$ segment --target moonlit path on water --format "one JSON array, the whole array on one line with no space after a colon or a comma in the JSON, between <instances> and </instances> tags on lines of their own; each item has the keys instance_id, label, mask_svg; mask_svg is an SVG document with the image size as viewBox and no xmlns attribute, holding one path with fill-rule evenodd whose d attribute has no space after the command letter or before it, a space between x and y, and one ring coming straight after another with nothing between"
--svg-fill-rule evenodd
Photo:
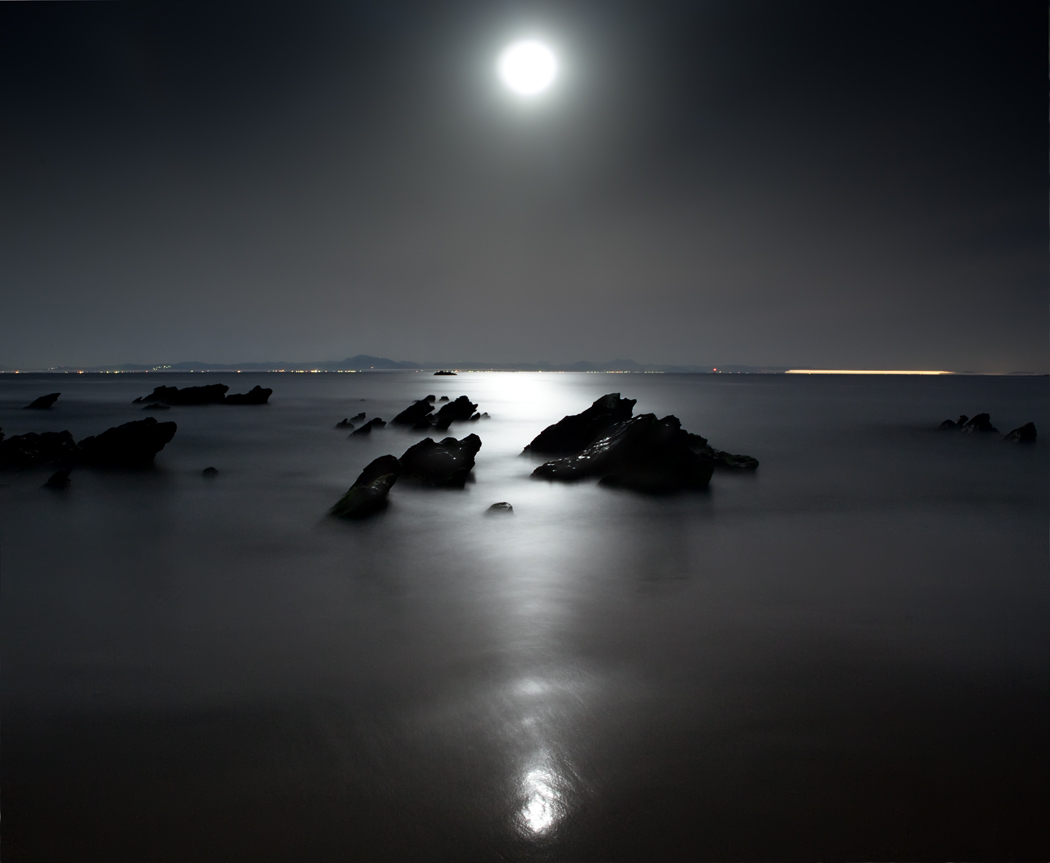
<instances>
[{"instance_id":1,"label":"moonlit path on water","mask_svg":"<svg viewBox=\"0 0 1050 863\"><path fill-rule=\"evenodd\" d=\"M7 435L68 428L77 439L146 415L129 402L160 383L274 387L268 407L178 407L155 416L180 426L150 472L74 471L66 493L42 490L48 470L0 473L4 860L509 860L1027 858L1046 848L1048 686L1048 449L932 431L942 419L988 410L1003 433L1030 420L1050 435L1047 378L601 375L478 373L448 377L396 374L0 376L0 424ZM716 474L707 493L653 499L594 486L535 483L520 449L545 426L614 390L639 401L635 412L673 413L716 446L760 458L758 475ZM394 487L389 511L368 523L334 523L323 516L369 460L388 452L398 455L423 435L389 427L359 441L332 426L362 411L385 419L429 393L472 398L493 419L452 426L448 434L482 436L474 481L461 492ZM36 395L63 392L49 412L20 411ZM490 503L511 502L512 516L484 517Z\"/></svg>"}]
</instances>

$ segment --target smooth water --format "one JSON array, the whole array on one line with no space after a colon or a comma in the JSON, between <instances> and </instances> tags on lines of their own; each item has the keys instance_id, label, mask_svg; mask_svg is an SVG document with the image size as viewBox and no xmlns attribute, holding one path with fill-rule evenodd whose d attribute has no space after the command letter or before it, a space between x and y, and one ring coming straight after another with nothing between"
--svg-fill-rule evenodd
<instances>
[{"instance_id":1,"label":"smooth water","mask_svg":"<svg viewBox=\"0 0 1050 863\"><path fill-rule=\"evenodd\" d=\"M1050 722L1049 449L934 431L941 419L987 411L1003 433L1030 420L1050 434L1048 378L915 378L474 373L451 377L398 373L1 376L0 423L6 435L69 428L77 439L146 415L130 401L161 383L183 386L222 381L239 393L258 383L275 389L270 405L183 407L152 415L180 426L150 472L75 471L65 493L41 489L48 470L0 473L3 751L1 780L4 860L566 860L1046 858ZM760 458L756 475L716 474L707 492L667 498L533 481L521 448L545 426L615 390L639 401L635 412L673 413L717 447ZM426 394L471 397L492 419L452 426L449 434L482 436L474 482L461 491L393 487L390 510L367 523L335 523L324 515L371 458L401 453L423 435L388 427L361 441L332 426L359 411L386 419ZM63 396L47 413L18 410L36 396L59 389ZM510 501L514 515L485 517L496 501Z\"/></svg>"}]
</instances>

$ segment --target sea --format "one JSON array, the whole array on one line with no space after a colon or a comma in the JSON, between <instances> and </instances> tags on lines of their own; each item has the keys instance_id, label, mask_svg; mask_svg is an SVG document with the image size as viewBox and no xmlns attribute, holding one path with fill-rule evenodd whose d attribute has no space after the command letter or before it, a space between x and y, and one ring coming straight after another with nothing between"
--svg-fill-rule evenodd
<instances>
[{"instance_id":1,"label":"sea","mask_svg":"<svg viewBox=\"0 0 1050 863\"><path fill-rule=\"evenodd\" d=\"M1050 851L1050 380L1045 376L715 375L377 371L360 373L0 374L0 426L6 435L69 429L77 439L150 415L179 428L148 471L74 469L66 491L43 488L49 469L0 472L0 807L4 861L559 861L1047 859ZM717 472L705 491L656 498L585 482L565 486L529 478L538 461L520 453L540 430L613 391L638 401L634 413L673 414L717 448L758 458L755 473ZM372 458L402 453L425 434L391 426L352 438L335 423L361 413L386 419L426 395L470 398L490 418L454 424L445 435L482 437L473 478L461 491L393 486L388 510L365 522L336 521L326 514ZM244 393L256 384L274 389L269 405L177 407L151 415L132 401L157 386L220 383ZM1002 434L1033 420L1043 437L1028 446L937 429L942 420L987 411ZM47 392L62 392L50 411L20 409ZM491 504L506 501L513 514L486 515Z\"/></svg>"}]
</instances>

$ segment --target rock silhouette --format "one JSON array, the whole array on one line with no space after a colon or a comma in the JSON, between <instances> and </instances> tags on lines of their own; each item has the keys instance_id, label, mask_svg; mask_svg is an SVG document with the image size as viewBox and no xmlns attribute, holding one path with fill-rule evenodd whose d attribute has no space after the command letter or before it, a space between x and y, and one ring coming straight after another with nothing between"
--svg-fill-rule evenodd
<instances>
[{"instance_id":1,"label":"rock silhouette","mask_svg":"<svg viewBox=\"0 0 1050 863\"><path fill-rule=\"evenodd\" d=\"M259 405L266 404L273 391L272 388L266 388L256 385L248 393L238 394L231 394L226 396L222 403L232 405Z\"/></svg>"},{"instance_id":2,"label":"rock silhouette","mask_svg":"<svg viewBox=\"0 0 1050 863\"><path fill-rule=\"evenodd\" d=\"M107 430L99 435L86 438L79 442L79 460L84 463L110 467L138 468L152 465L156 454L174 437L178 426L173 422L161 423L151 416L142 420L130 422Z\"/></svg>"},{"instance_id":3,"label":"rock silhouette","mask_svg":"<svg viewBox=\"0 0 1050 863\"><path fill-rule=\"evenodd\" d=\"M1003 437L1004 441L1015 443L1034 443L1037 438L1037 430L1035 424L1030 422L1013 430Z\"/></svg>"},{"instance_id":4,"label":"rock silhouette","mask_svg":"<svg viewBox=\"0 0 1050 863\"><path fill-rule=\"evenodd\" d=\"M404 478L427 486L446 488L462 488L475 464L475 457L482 444L481 439L474 433L460 440L450 437L437 442L428 437L408 449L400 459Z\"/></svg>"},{"instance_id":5,"label":"rock silhouette","mask_svg":"<svg viewBox=\"0 0 1050 863\"><path fill-rule=\"evenodd\" d=\"M439 370L434 373L435 376L455 376L457 373L453 371L447 370Z\"/></svg>"},{"instance_id":6,"label":"rock silhouette","mask_svg":"<svg viewBox=\"0 0 1050 863\"><path fill-rule=\"evenodd\" d=\"M22 409L30 409L43 410L51 408L60 396L60 393L55 392L38 398Z\"/></svg>"},{"instance_id":7,"label":"rock silhouette","mask_svg":"<svg viewBox=\"0 0 1050 863\"><path fill-rule=\"evenodd\" d=\"M156 411L165 410L170 410L170 406L164 404L156 403L152 403L144 406L142 410Z\"/></svg>"},{"instance_id":8,"label":"rock silhouette","mask_svg":"<svg viewBox=\"0 0 1050 863\"><path fill-rule=\"evenodd\" d=\"M202 472L202 476L206 478L215 478L218 474L218 469L212 466L204 468Z\"/></svg>"},{"instance_id":9,"label":"rock silhouette","mask_svg":"<svg viewBox=\"0 0 1050 863\"><path fill-rule=\"evenodd\" d=\"M79 448L68 430L60 432L30 433L5 438L0 433L0 468L26 468L49 465L67 465L75 462L79 455Z\"/></svg>"},{"instance_id":10,"label":"rock silhouette","mask_svg":"<svg viewBox=\"0 0 1050 863\"><path fill-rule=\"evenodd\" d=\"M579 414L567 416L545 429L526 446L524 452L539 455L566 455L580 452L603 436L617 423L630 419L636 400L621 398L618 392L599 397L588 409Z\"/></svg>"},{"instance_id":11,"label":"rock silhouette","mask_svg":"<svg viewBox=\"0 0 1050 863\"><path fill-rule=\"evenodd\" d=\"M511 504L507 502L498 502L491 505L486 511L486 515L492 515L513 514L513 508Z\"/></svg>"},{"instance_id":12,"label":"rock silhouette","mask_svg":"<svg viewBox=\"0 0 1050 863\"><path fill-rule=\"evenodd\" d=\"M473 403L464 395L443 405L439 410L434 421L434 427L439 430L447 430L453 421L469 420L477 410L478 405Z\"/></svg>"},{"instance_id":13,"label":"rock silhouette","mask_svg":"<svg viewBox=\"0 0 1050 863\"><path fill-rule=\"evenodd\" d=\"M366 418L366 414L363 412L361 412L356 415L352 417L350 421L355 423L361 421L362 421Z\"/></svg>"},{"instance_id":14,"label":"rock silhouette","mask_svg":"<svg viewBox=\"0 0 1050 863\"><path fill-rule=\"evenodd\" d=\"M990 415L987 413L981 413L973 417L961 425L961 430L965 433L996 433L999 431L990 423Z\"/></svg>"},{"instance_id":15,"label":"rock silhouette","mask_svg":"<svg viewBox=\"0 0 1050 863\"><path fill-rule=\"evenodd\" d=\"M376 417L366 423L352 432L350 437L357 436L369 435L374 428L383 428L387 424L380 418Z\"/></svg>"},{"instance_id":16,"label":"rock silhouette","mask_svg":"<svg viewBox=\"0 0 1050 863\"><path fill-rule=\"evenodd\" d=\"M400 461L392 455L385 455L378 458L366 466L352 486L330 510L330 515L347 519L361 519L376 513L388 507L388 496L390 489L402 473L402 467Z\"/></svg>"},{"instance_id":17,"label":"rock silhouette","mask_svg":"<svg viewBox=\"0 0 1050 863\"><path fill-rule=\"evenodd\" d=\"M334 427L338 429L343 429L348 428L352 430L356 427L353 422L346 418L345 418L339 422Z\"/></svg>"},{"instance_id":18,"label":"rock silhouette","mask_svg":"<svg viewBox=\"0 0 1050 863\"><path fill-rule=\"evenodd\" d=\"M435 397L431 396L424 399L418 400L394 417L391 422L392 424L406 426L414 426L424 421L434 410L432 403Z\"/></svg>"}]
</instances>

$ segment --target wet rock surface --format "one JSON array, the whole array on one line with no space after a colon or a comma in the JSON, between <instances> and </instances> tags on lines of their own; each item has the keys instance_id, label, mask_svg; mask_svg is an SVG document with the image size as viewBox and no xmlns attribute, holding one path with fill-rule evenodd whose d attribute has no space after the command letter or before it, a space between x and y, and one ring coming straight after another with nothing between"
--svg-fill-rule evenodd
<instances>
[{"instance_id":1,"label":"wet rock surface","mask_svg":"<svg viewBox=\"0 0 1050 863\"><path fill-rule=\"evenodd\" d=\"M567 416L545 429L525 448L524 452L539 455L564 455L578 453L608 433L614 425L631 418L636 400L621 398L619 392L605 395L593 402L591 406L580 414Z\"/></svg>"},{"instance_id":2,"label":"wet rock surface","mask_svg":"<svg viewBox=\"0 0 1050 863\"><path fill-rule=\"evenodd\" d=\"M378 513L387 507L389 491L402 473L402 464L394 455L384 455L368 464L349 489L330 511L331 516L347 519L362 519Z\"/></svg>"},{"instance_id":3,"label":"wet rock surface","mask_svg":"<svg viewBox=\"0 0 1050 863\"><path fill-rule=\"evenodd\" d=\"M559 481L572 481L598 477L602 485L655 494L701 489L707 486L715 469L756 470L759 462L752 457L715 450L702 436L685 431L677 417L672 415L659 419L652 413L631 417L635 401L613 393L596 400L583 414L569 416L544 430L524 451L529 454L549 449L562 452L568 447L590 438L595 429L602 429L598 436L569 455L546 462L535 469L531 475L536 478Z\"/></svg>"},{"instance_id":4,"label":"wet rock surface","mask_svg":"<svg viewBox=\"0 0 1050 863\"><path fill-rule=\"evenodd\" d=\"M1013 430L1003 437L1003 441L1014 443L1034 443L1037 439L1037 430L1035 424L1030 422Z\"/></svg>"},{"instance_id":5,"label":"wet rock surface","mask_svg":"<svg viewBox=\"0 0 1050 863\"><path fill-rule=\"evenodd\" d=\"M178 426L173 422L158 422L153 416L111 428L100 434L79 441L79 462L109 467L126 467L130 468L147 467L153 464L155 455L174 437Z\"/></svg>"},{"instance_id":6,"label":"wet rock surface","mask_svg":"<svg viewBox=\"0 0 1050 863\"><path fill-rule=\"evenodd\" d=\"M404 478L426 486L446 488L462 488L475 464L475 458L482 445L481 439L475 434L471 434L460 440L450 437L437 442L430 438L426 438L408 449L401 457Z\"/></svg>"},{"instance_id":7,"label":"wet rock surface","mask_svg":"<svg viewBox=\"0 0 1050 863\"><path fill-rule=\"evenodd\" d=\"M24 409L45 410L51 408L60 396L60 393L56 392L38 398L24 407Z\"/></svg>"}]
</instances>

